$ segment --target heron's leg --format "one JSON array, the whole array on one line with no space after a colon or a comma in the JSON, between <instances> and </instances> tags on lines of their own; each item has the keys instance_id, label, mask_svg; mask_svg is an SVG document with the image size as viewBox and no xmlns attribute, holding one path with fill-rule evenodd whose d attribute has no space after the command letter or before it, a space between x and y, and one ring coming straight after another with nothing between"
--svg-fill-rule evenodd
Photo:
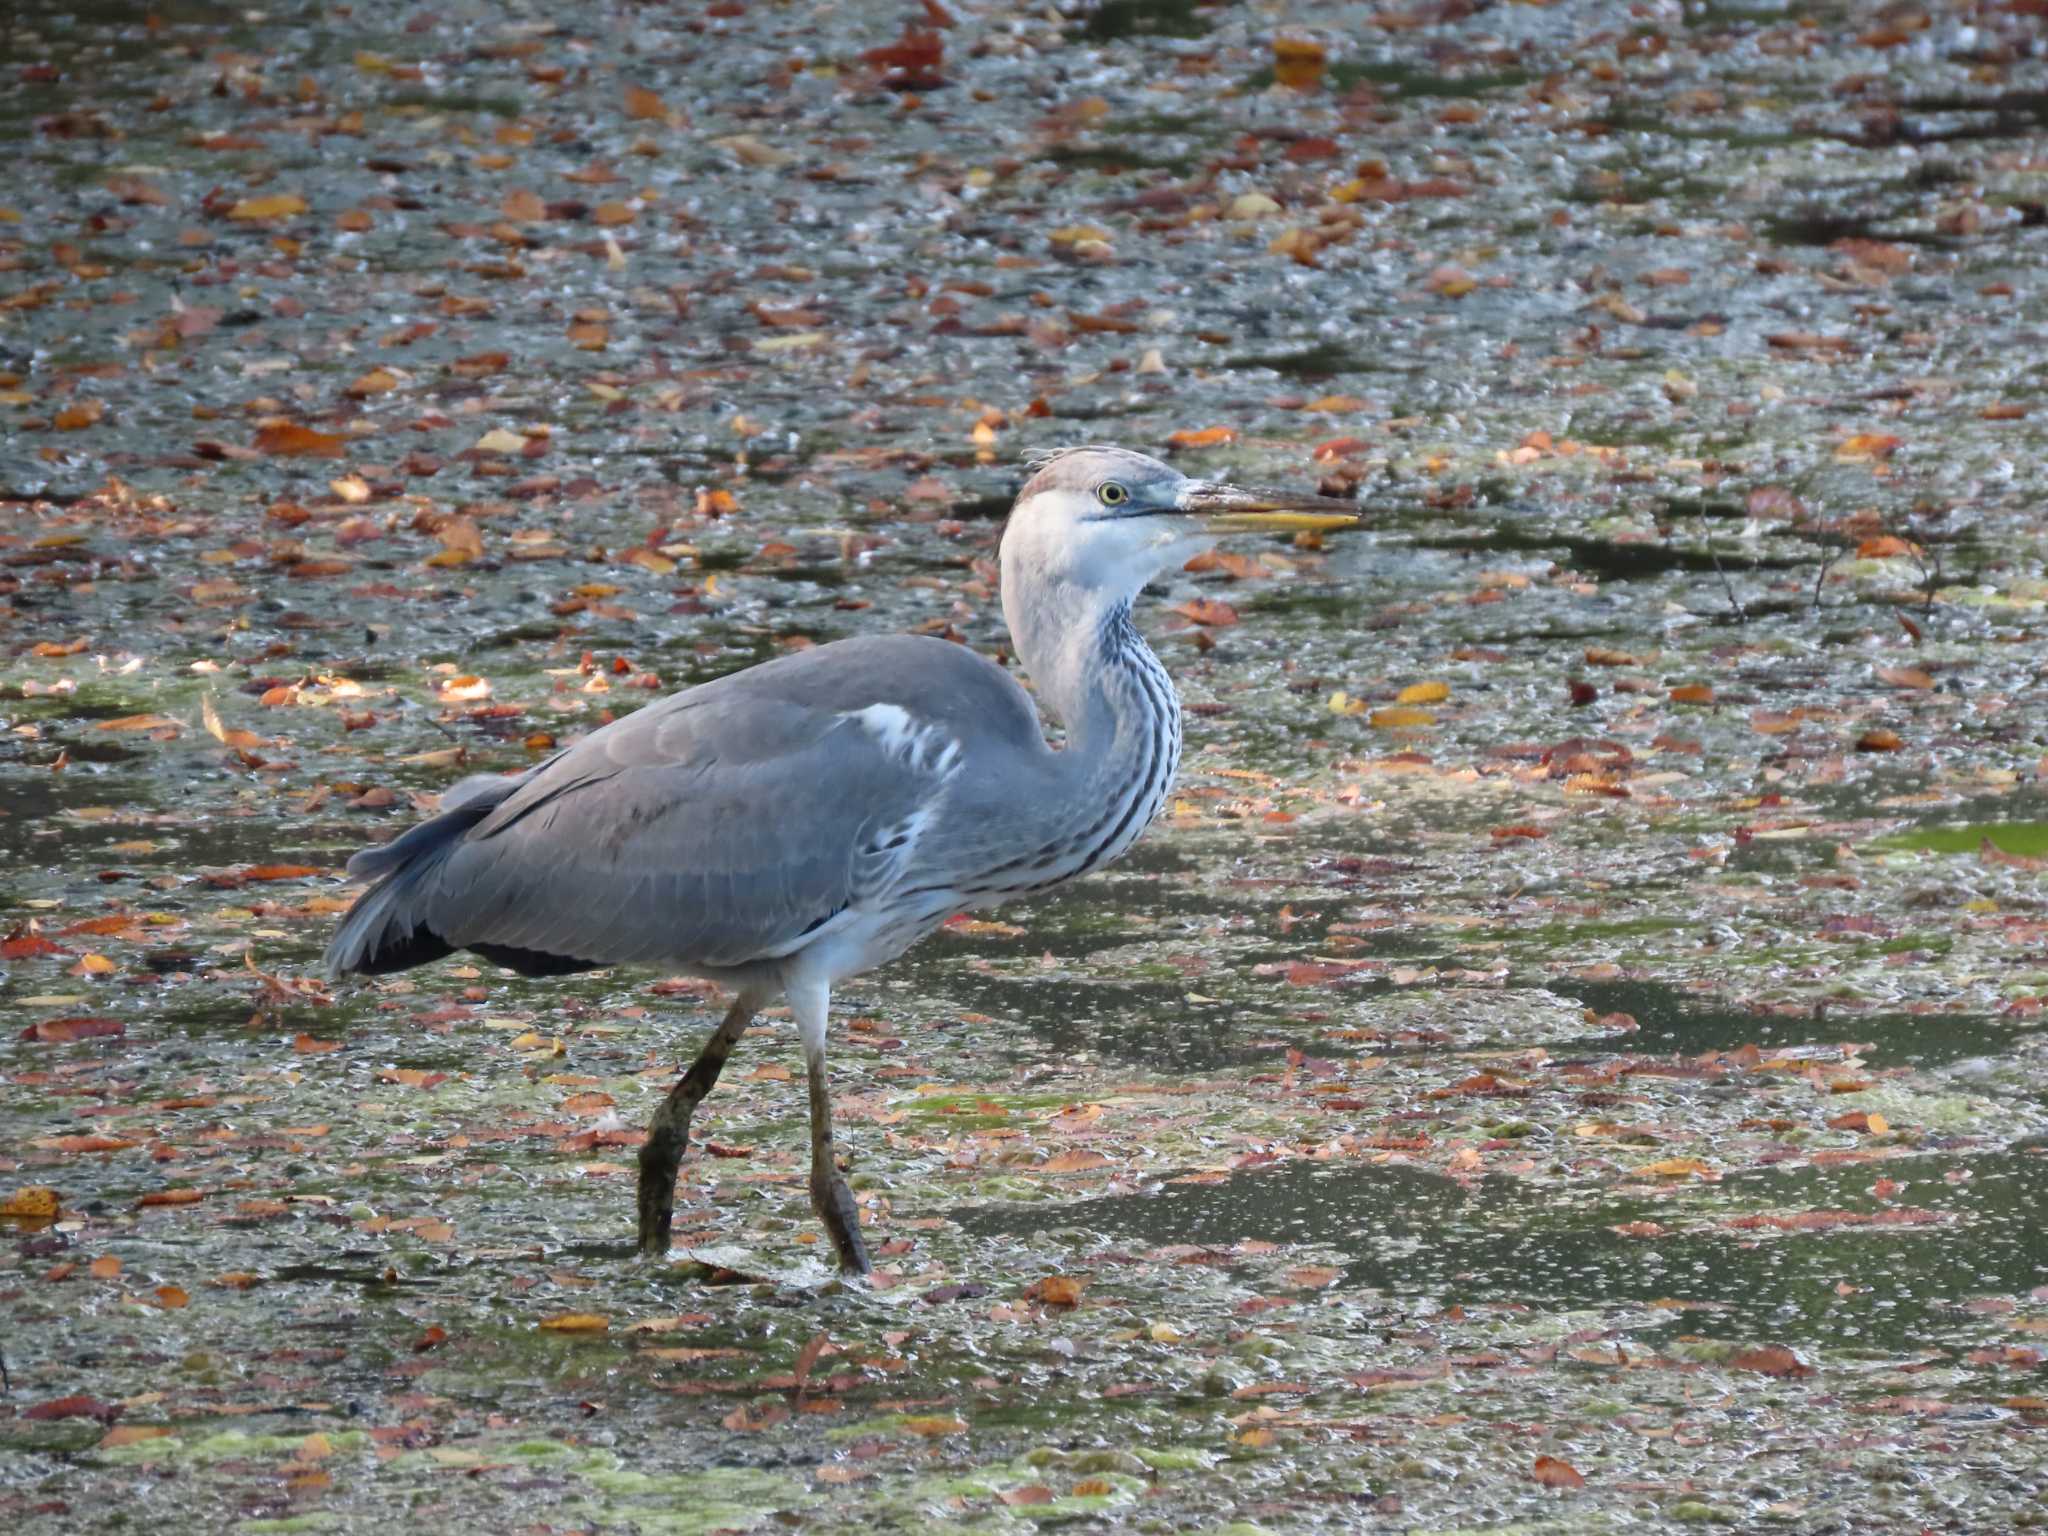
<instances>
[{"instance_id":1,"label":"heron's leg","mask_svg":"<svg viewBox=\"0 0 2048 1536\"><path fill-rule=\"evenodd\" d=\"M650 1122L639 1156L638 1210L639 1218L638 1247L645 1254L664 1255L670 1248L676 1176L687 1145L690 1124L695 1107L711 1091L732 1048L741 1039L763 999L756 994L741 992L686 1072L668 1094Z\"/></svg>"},{"instance_id":2,"label":"heron's leg","mask_svg":"<svg viewBox=\"0 0 2048 1536\"><path fill-rule=\"evenodd\" d=\"M857 1205L835 1162L830 1100L825 1068L825 1027L829 1004L829 989L821 983L792 983L786 991L800 1032L807 1073L811 1139L810 1193L813 1206L830 1235L841 1269L863 1274L873 1270L859 1228Z\"/></svg>"}]
</instances>

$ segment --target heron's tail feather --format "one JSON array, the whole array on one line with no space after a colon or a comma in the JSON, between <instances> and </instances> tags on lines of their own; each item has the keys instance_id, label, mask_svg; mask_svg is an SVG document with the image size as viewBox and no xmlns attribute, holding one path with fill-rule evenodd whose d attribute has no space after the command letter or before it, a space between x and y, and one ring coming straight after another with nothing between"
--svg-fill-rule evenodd
<instances>
[{"instance_id":1,"label":"heron's tail feather","mask_svg":"<svg viewBox=\"0 0 2048 1536\"><path fill-rule=\"evenodd\" d=\"M483 774L462 780L443 794L441 812L388 843L358 852L347 865L349 875L376 879L346 913L324 956L329 975L393 973L431 962L453 952L453 946L424 926L421 905L428 885L465 834L519 787L520 779Z\"/></svg>"}]
</instances>

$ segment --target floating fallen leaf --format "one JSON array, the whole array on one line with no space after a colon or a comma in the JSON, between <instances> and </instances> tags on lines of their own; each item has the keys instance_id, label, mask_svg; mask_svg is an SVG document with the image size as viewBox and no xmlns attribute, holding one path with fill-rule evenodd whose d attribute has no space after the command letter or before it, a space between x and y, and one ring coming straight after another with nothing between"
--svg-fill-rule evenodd
<instances>
[{"instance_id":1,"label":"floating fallen leaf","mask_svg":"<svg viewBox=\"0 0 2048 1536\"><path fill-rule=\"evenodd\" d=\"M667 118L668 110L662 97L654 91L640 86L628 85L623 92L623 109L628 119L639 121L661 121Z\"/></svg>"},{"instance_id":2,"label":"floating fallen leaf","mask_svg":"<svg viewBox=\"0 0 2048 1536\"><path fill-rule=\"evenodd\" d=\"M1077 1150L1058 1154L1039 1166L1039 1171L1048 1173L1061 1174L1090 1171L1111 1165L1111 1159L1101 1153L1087 1150Z\"/></svg>"},{"instance_id":3,"label":"floating fallen leaf","mask_svg":"<svg viewBox=\"0 0 2048 1536\"><path fill-rule=\"evenodd\" d=\"M1399 705L1422 705L1442 702L1449 697L1450 689L1448 683L1433 680L1415 683L1402 688L1396 697Z\"/></svg>"},{"instance_id":4,"label":"floating fallen leaf","mask_svg":"<svg viewBox=\"0 0 2048 1536\"><path fill-rule=\"evenodd\" d=\"M1539 1484L1552 1488L1573 1489L1584 1488L1586 1481L1584 1476L1567 1461L1547 1455L1535 1457L1531 1474Z\"/></svg>"},{"instance_id":5,"label":"floating fallen leaf","mask_svg":"<svg viewBox=\"0 0 2048 1536\"><path fill-rule=\"evenodd\" d=\"M1283 34L1274 38L1272 48L1274 78L1279 85L1299 91L1315 90L1322 83L1327 56L1325 46L1320 41Z\"/></svg>"},{"instance_id":6,"label":"floating fallen leaf","mask_svg":"<svg viewBox=\"0 0 2048 1536\"><path fill-rule=\"evenodd\" d=\"M1715 1171L1711 1165L1699 1159L1686 1157L1677 1157L1657 1161L1643 1166L1633 1171L1639 1174L1659 1178L1683 1178L1696 1177L1707 1180L1715 1176Z\"/></svg>"},{"instance_id":7,"label":"floating fallen leaf","mask_svg":"<svg viewBox=\"0 0 2048 1536\"><path fill-rule=\"evenodd\" d=\"M1408 729L1434 727L1437 718L1428 710L1403 706L1395 706L1372 711L1368 722L1375 727L1389 729Z\"/></svg>"},{"instance_id":8,"label":"floating fallen leaf","mask_svg":"<svg viewBox=\"0 0 2048 1536\"><path fill-rule=\"evenodd\" d=\"M497 455L512 455L521 453L525 450L528 440L525 436L505 428L493 428L483 434L473 446L473 451L484 454Z\"/></svg>"},{"instance_id":9,"label":"floating fallen leaf","mask_svg":"<svg viewBox=\"0 0 2048 1536\"><path fill-rule=\"evenodd\" d=\"M1879 462L1889 459L1904 440L1896 436L1873 433L1859 433L1846 438L1836 448L1834 457L1840 462Z\"/></svg>"},{"instance_id":10,"label":"floating fallen leaf","mask_svg":"<svg viewBox=\"0 0 2048 1536\"><path fill-rule=\"evenodd\" d=\"M1227 603L1211 599L1196 598L1177 606L1172 611L1199 626L1211 628L1228 627L1239 623L1239 616L1234 607Z\"/></svg>"},{"instance_id":11,"label":"floating fallen leaf","mask_svg":"<svg viewBox=\"0 0 2048 1536\"><path fill-rule=\"evenodd\" d=\"M1235 429L1225 426L1215 426L1210 428L1177 430L1169 435L1168 442L1176 447L1197 448L1222 445L1235 441L1237 436Z\"/></svg>"},{"instance_id":12,"label":"floating fallen leaf","mask_svg":"<svg viewBox=\"0 0 2048 1536\"><path fill-rule=\"evenodd\" d=\"M1043 1277L1028 1287L1025 1294L1028 1299L1035 1299L1048 1306L1069 1308L1078 1306L1091 1277L1083 1275L1057 1274Z\"/></svg>"},{"instance_id":13,"label":"floating fallen leaf","mask_svg":"<svg viewBox=\"0 0 2048 1536\"><path fill-rule=\"evenodd\" d=\"M56 1189L45 1186L25 1186L15 1190L0 1207L0 1219L19 1222L40 1223L54 1221L61 1211L61 1197Z\"/></svg>"},{"instance_id":14,"label":"floating fallen leaf","mask_svg":"<svg viewBox=\"0 0 2048 1536\"><path fill-rule=\"evenodd\" d=\"M319 431L294 423L274 423L260 428L255 443L258 452L277 457L308 457L337 458L341 456L347 440L339 435Z\"/></svg>"},{"instance_id":15,"label":"floating fallen leaf","mask_svg":"<svg viewBox=\"0 0 2048 1536\"><path fill-rule=\"evenodd\" d=\"M568 1333L595 1333L608 1331L610 1325L608 1317L602 1314L586 1313L565 1313L541 1319L536 1326L541 1330Z\"/></svg>"},{"instance_id":16,"label":"floating fallen leaf","mask_svg":"<svg viewBox=\"0 0 2048 1536\"><path fill-rule=\"evenodd\" d=\"M911 1416L900 1420L901 1429L931 1439L966 1432L969 1426L963 1419L948 1415Z\"/></svg>"},{"instance_id":17,"label":"floating fallen leaf","mask_svg":"<svg viewBox=\"0 0 2048 1536\"><path fill-rule=\"evenodd\" d=\"M294 216L308 211L308 204L304 198L294 193L279 193L243 199L233 204L228 211L228 218L246 222L264 222Z\"/></svg>"},{"instance_id":18,"label":"floating fallen leaf","mask_svg":"<svg viewBox=\"0 0 2048 1536\"><path fill-rule=\"evenodd\" d=\"M95 1017L62 1017L36 1021L21 1030L20 1039L44 1043L69 1043L84 1039L120 1036L125 1034L125 1022L116 1019Z\"/></svg>"},{"instance_id":19,"label":"floating fallen leaf","mask_svg":"<svg viewBox=\"0 0 2048 1536\"><path fill-rule=\"evenodd\" d=\"M1731 1368L1782 1377L1798 1377L1814 1374L1814 1368L1803 1360L1791 1349L1781 1346L1764 1346L1743 1351L1731 1356L1727 1362Z\"/></svg>"},{"instance_id":20,"label":"floating fallen leaf","mask_svg":"<svg viewBox=\"0 0 2048 1536\"><path fill-rule=\"evenodd\" d=\"M52 424L60 431L79 431L93 426L102 419L104 412L104 403L96 398L72 402L56 413Z\"/></svg>"}]
</instances>

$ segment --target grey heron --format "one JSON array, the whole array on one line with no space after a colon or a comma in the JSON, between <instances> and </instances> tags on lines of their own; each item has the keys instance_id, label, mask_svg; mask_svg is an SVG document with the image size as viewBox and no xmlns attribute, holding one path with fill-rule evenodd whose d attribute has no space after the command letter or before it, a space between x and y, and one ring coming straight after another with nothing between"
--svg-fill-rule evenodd
<instances>
[{"instance_id":1,"label":"grey heron","mask_svg":"<svg viewBox=\"0 0 2048 1536\"><path fill-rule=\"evenodd\" d=\"M347 911L325 955L329 973L387 974L466 950L528 977L639 963L680 968L731 989L730 1009L652 1118L639 1157L639 1248L653 1254L670 1248L675 1183L693 1114L757 1011L780 993L796 1021L807 1073L811 1135L810 1195L844 1270L870 1270L855 1203L835 1163L825 1059L828 1006L834 985L892 959L953 915L1045 889L1102 867L1126 851L1162 806L1179 760L1182 721L1174 685L1131 621L1143 584L1237 529L1329 529L1357 521L1347 503L1195 480L1154 458L1121 448L1064 449L1041 461L1021 489L1001 541L1001 598L1015 653L1066 736L1061 750L1049 745L1030 695L998 665L951 641L907 635L845 639L766 662L675 694L607 725L523 773L465 778L444 794L437 816L351 858L348 874L372 881Z\"/></svg>"}]
</instances>

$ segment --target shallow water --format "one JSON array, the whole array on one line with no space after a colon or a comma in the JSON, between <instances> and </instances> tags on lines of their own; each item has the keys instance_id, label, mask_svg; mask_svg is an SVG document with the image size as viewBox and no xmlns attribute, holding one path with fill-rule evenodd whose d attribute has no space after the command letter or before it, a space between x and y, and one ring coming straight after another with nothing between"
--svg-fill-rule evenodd
<instances>
[{"instance_id":1,"label":"shallow water","mask_svg":"<svg viewBox=\"0 0 2048 1536\"><path fill-rule=\"evenodd\" d=\"M2023 1529L2039 1520L2048 1262L2037 1215L2048 1107L2043 801L2040 43L2018 10L1871 14L1869 7L1194 5L937 8L848 5L215 7L16 5L0 21L0 138L15 155L0 219L0 1192L55 1187L61 1219L10 1225L1 1258L0 1511L23 1530L847 1530L1470 1531ZM465 772L509 768L659 692L839 636L923 627L999 653L994 541L1028 452L1087 438L1159 450L1191 471L1357 496L1368 527L1319 549L1256 539L1157 585L1143 619L1190 707L1185 773L1161 822L1117 870L952 930L844 990L832 1050L841 1139L882 1282L844 1290L818 1258L788 1020L764 1017L701 1112L669 1264L627 1251L636 1134L718 1003L628 971L533 983L457 963L329 992L313 970L342 902L339 866ZM1326 46L1320 89L1274 86L1276 30ZM1175 615L1192 598L1229 604L1235 624Z\"/></svg>"}]
</instances>

